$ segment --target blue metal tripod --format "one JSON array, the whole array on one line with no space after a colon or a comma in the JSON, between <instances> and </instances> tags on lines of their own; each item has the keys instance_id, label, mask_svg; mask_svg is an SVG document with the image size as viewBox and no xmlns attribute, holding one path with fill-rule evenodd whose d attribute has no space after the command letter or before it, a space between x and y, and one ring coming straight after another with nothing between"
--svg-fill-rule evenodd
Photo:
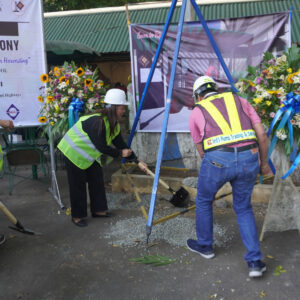
<instances>
[{"instance_id":1,"label":"blue metal tripod","mask_svg":"<svg viewBox=\"0 0 300 300\"><path fill-rule=\"evenodd\" d=\"M155 172L155 176L153 184L151 199L147 222L146 228L147 240L147 244L151 233L156 199L157 189L159 181L160 171L165 142L166 135L169 116L171 104L172 94L176 70L177 60L179 52L185 12L187 0L183 0L181 9L175 46L174 57L172 64L171 73L167 97L162 128L160 141ZM145 98L156 67L159 56L161 52L170 23L176 6L177 0L173 0L162 33L147 80L140 102L136 116L133 124L128 142L128 147L130 147L134 136L135 132L143 107ZM195 1L196 0L190 0L212 46L220 62L230 84L234 93L238 91L235 88L233 79L227 67L219 49L212 35L202 14Z\"/></svg>"}]
</instances>

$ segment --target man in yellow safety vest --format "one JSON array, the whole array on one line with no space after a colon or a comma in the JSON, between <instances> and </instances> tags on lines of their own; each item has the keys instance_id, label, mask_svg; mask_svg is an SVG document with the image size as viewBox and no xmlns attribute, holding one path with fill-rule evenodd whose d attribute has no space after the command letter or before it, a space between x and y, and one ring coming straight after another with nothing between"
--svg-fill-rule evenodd
<instances>
[{"instance_id":1,"label":"man in yellow safety vest","mask_svg":"<svg viewBox=\"0 0 300 300\"><path fill-rule=\"evenodd\" d=\"M214 257L213 246L213 222L212 203L218 190L227 182L231 184L233 191L233 204L242 239L247 251L244 258L248 264L250 277L261 277L267 266L261 260L262 256L260 249L256 226L251 204L251 196L258 172L264 174L271 173L267 161L268 140L260 119L256 112L246 100L230 92L218 93L217 83L211 77L201 76L195 82L193 88L195 107L190 116L189 123L191 135L199 154L203 158L199 173L196 200L196 224L197 240L189 239L186 244L190 250L198 253L203 257L208 259Z\"/></svg>"}]
</instances>

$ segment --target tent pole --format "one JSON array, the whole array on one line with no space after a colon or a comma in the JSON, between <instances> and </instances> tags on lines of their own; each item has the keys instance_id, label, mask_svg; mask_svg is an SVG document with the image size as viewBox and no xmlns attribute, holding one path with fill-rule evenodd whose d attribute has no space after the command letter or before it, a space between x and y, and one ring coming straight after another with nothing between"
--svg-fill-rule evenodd
<instances>
[{"instance_id":1,"label":"tent pole","mask_svg":"<svg viewBox=\"0 0 300 300\"><path fill-rule=\"evenodd\" d=\"M158 45L149 74L147 80L141 99L135 118L130 134L128 141L128 147L130 147L134 136L135 132L140 116L144 103L145 98L154 73L157 62L160 55L165 38L172 18L174 12L176 7L177 0L173 0L171 5L163 31ZM123 164L124 163L124 159L122 159Z\"/></svg>"},{"instance_id":2,"label":"tent pole","mask_svg":"<svg viewBox=\"0 0 300 300\"><path fill-rule=\"evenodd\" d=\"M56 176L55 169L54 149L53 141L50 126L48 130L49 139L50 151L51 169L51 185L48 190L53 196L62 210L66 209L65 208L61 200L59 189Z\"/></svg>"},{"instance_id":3,"label":"tent pole","mask_svg":"<svg viewBox=\"0 0 300 300\"><path fill-rule=\"evenodd\" d=\"M231 75L223 58L218 46L217 45L211 33L203 16L195 1L196 0L190 0L202 25L211 44L220 62L225 73L234 93L236 93L239 91L235 88L234 84L234 81Z\"/></svg>"},{"instance_id":4,"label":"tent pole","mask_svg":"<svg viewBox=\"0 0 300 300\"><path fill-rule=\"evenodd\" d=\"M171 73L168 92L165 110L163 123L162 130L158 152L157 161L155 170L155 174L152 191L150 206L149 210L147 223L146 227L147 241L148 242L151 232L155 207L156 196L160 173L160 169L162 160L166 134L168 122L173 90L174 80L176 72L177 60L179 52L182 32L186 5L187 0L183 0L181 9L177 35L174 54L174 58L172 64Z\"/></svg>"}]
</instances>

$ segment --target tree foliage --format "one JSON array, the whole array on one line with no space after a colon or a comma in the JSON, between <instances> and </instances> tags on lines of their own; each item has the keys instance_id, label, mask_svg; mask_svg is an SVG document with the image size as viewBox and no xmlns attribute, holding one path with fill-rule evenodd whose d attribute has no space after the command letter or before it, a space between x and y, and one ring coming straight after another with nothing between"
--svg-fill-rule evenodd
<instances>
[{"instance_id":1,"label":"tree foliage","mask_svg":"<svg viewBox=\"0 0 300 300\"><path fill-rule=\"evenodd\" d=\"M143 0L87 0L67 0L69 1L63 0L43 0L44 11L47 12L61 11L72 10L76 10L94 8L108 7L117 6L122 6L126 4L126 3L135 4L133 3L147 2ZM161 0L152 0L155 1L163 1Z\"/></svg>"}]
</instances>

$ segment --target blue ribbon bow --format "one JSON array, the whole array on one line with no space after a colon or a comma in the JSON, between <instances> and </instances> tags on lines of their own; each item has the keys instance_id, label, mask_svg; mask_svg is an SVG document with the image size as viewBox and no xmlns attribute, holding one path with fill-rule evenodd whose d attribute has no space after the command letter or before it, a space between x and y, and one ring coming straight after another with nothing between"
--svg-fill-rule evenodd
<instances>
[{"instance_id":1,"label":"blue ribbon bow","mask_svg":"<svg viewBox=\"0 0 300 300\"><path fill-rule=\"evenodd\" d=\"M293 153L298 150L294 147L298 147L294 144L293 137L293 126L291 122L294 115L300 112L300 95L297 95L292 92L286 95L286 100L282 102L284 106L279 109L276 114L272 122L267 134L269 137L273 130L278 120L282 117L280 122L275 132L283 128L288 123L290 145L292 149L294 145ZM273 173L275 174L275 168L270 158L272 153L275 148L278 141L278 137L274 133L268 152L268 161ZM300 161L300 152L294 160L293 164L289 170L286 174L282 176L282 179L286 179L296 168Z\"/></svg>"},{"instance_id":2,"label":"blue ribbon bow","mask_svg":"<svg viewBox=\"0 0 300 300\"><path fill-rule=\"evenodd\" d=\"M78 121L79 117L79 112L83 112L84 104L84 102L78 98L72 98L72 100L70 104L68 109L69 127L70 128Z\"/></svg>"}]
</instances>

